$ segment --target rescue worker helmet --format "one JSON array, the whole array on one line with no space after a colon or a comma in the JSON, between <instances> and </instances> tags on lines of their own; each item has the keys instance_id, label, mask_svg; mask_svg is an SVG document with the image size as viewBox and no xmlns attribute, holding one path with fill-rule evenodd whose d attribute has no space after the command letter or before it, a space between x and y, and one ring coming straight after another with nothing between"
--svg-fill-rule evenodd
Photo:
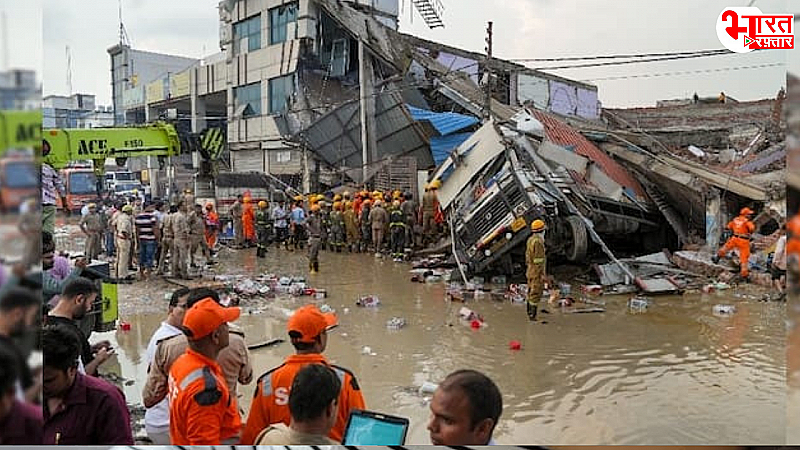
<instances>
[{"instance_id":1,"label":"rescue worker helmet","mask_svg":"<svg viewBox=\"0 0 800 450\"><path fill-rule=\"evenodd\" d=\"M432 181L430 186L431 186L432 189L440 189L442 184L440 180L436 179L437 180Z\"/></svg>"},{"instance_id":2,"label":"rescue worker helmet","mask_svg":"<svg viewBox=\"0 0 800 450\"><path fill-rule=\"evenodd\" d=\"M267 206L267 202L262 200L261 202L260 200L258 204L259 208L266 208Z\"/></svg>"},{"instance_id":3,"label":"rescue worker helmet","mask_svg":"<svg viewBox=\"0 0 800 450\"><path fill-rule=\"evenodd\" d=\"M750 207L745 207L740 210L740 215L747 216L754 214L754 211L749 208Z\"/></svg>"},{"instance_id":4,"label":"rescue worker helmet","mask_svg":"<svg viewBox=\"0 0 800 450\"><path fill-rule=\"evenodd\" d=\"M371 205L371 201L368 199L367 199L363 201L362 206L369 206Z\"/></svg>"},{"instance_id":5,"label":"rescue worker helmet","mask_svg":"<svg viewBox=\"0 0 800 450\"><path fill-rule=\"evenodd\" d=\"M294 200L297 201L303 201L304 197L302 195L298 195L294 197Z\"/></svg>"},{"instance_id":6,"label":"rescue worker helmet","mask_svg":"<svg viewBox=\"0 0 800 450\"><path fill-rule=\"evenodd\" d=\"M546 225L544 221L540 219L535 219L531 224L531 230L534 232L540 232L545 230L546 229Z\"/></svg>"},{"instance_id":7,"label":"rescue worker helmet","mask_svg":"<svg viewBox=\"0 0 800 450\"><path fill-rule=\"evenodd\" d=\"M334 197L334 201L337 202L341 201L342 199L342 195L340 194L336 194Z\"/></svg>"},{"instance_id":8,"label":"rescue worker helmet","mask_svg":"<svg viewBox=\"0 0 800 450\"><path fill-rule=\"evenodd\" d=\"M311 211L314 212L318 212L320 210L320 206L317 204L315 204L311 206Z\"/></svg>"},{"instance_id":9,"label":"rescue worker helmet","mask_svg":"<svg viewBox=\"0 0 800 450\"><path fill-rule=\"evenodd\" d=\"M399 207L401 203L399 200L394 200L392 204L394 205L392 206Z\"/></svg>"},{"instance_id":10,"label":"rescue worker helmet","mask_svg":"<svg viewBox=\"0 0 800 450\"><path fill-rule=\"evenodd\" d=\"M344 191L343 196L345 198L350 198L351 193L348 191Z\"/></svg>"},{"instance_id":11,"label":"rescue worker helmet","mask_svg":"<svg viewBox=\"0 0 800 450\"><path fill-rule=\"evenodd\" d=\"M339 201L335 201L333 204L333 208L334 210L338 210L340 208L341 202Z\"/></svg>"}]
</instances>

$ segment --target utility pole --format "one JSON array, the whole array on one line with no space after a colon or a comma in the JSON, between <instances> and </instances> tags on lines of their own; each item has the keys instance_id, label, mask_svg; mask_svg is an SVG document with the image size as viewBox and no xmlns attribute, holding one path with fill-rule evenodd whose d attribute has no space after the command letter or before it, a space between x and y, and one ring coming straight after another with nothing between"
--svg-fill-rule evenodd
<instances>
[{"instance_id":1,"label":"utility pole","mask_svg":"<svg viewBox=\"0 0 800 450\"><path fill-rule=\"evenodd\" d=\"M6 71L10 69L9 62L9 43L6 12L2 11L0 14L0 25L2 28L2 70Z\"/></svg>"},{"instance_id":2,"label":"utility pole","mask_svg":"<svg viewBox=\"0 0 800 450\"><path fill-rule=\"evenodd\" d=\"M488 121L491 117L491 76L492 74L490 66L492 58L492 30L493 22L489 21L487 26L486 49L486 53L487 55L484 66L484 88L485 92L483 118Z\"/></svg>"}]
</instances>

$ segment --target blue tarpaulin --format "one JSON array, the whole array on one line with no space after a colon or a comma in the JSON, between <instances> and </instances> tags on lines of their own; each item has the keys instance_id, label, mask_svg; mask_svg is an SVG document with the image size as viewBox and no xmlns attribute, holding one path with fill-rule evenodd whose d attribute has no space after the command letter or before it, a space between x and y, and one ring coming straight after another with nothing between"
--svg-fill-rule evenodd
<instances>
[{"instance_id":1,"label":"blue tarpaulin","mask_svg":"<svg viewBox=\"0 0 800 450\"><path fill-rule=\"evenodd\" d=\"M406 106L415 121L429 121L434 128L443 136L457 132L478 123L478 119L472 116L449 112L445 113L439 113L414 107L406 104Z\"/></svg>"},{"instance_id":2,"label":"blue tarpaulin","mask_svg":"<svg viewBox=\"0 0 800 450\"><path fill-rule=\"evenodd\" d=\"M437 136L430 138L430 146L432 155L436 165L439 166L453 151L473 134L471 131L466 133L458 133L445 136Z\"/></svg>"}]
</instances>

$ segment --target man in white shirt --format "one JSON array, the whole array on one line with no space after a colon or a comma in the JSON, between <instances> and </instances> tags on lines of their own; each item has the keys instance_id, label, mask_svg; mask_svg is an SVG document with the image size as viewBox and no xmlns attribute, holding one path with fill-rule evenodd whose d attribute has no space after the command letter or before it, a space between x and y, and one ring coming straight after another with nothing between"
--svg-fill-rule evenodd
<instances>
[{"instance_id":1,"label":"man in white shirt","mask_svg":"<svg viewBox=\"0 0 800 450\"><path fill-rule=\"evenodd\" d=\"M780 233L780 237L777 242L772 262L771 273L774 286L781 296L781 298L784 294L784 289L786 277L787 265L786 245L787 243L786 229L785 224Z\"/></svg>"},{"instance_id":2,"label":"man in white shirt","mask_svg":"<svg viewBox=\"0 0 800 450\"><path fill-rule=\"evenodd\" d=\"M148 366L148 372L153 361L158 343L163 340L182 334L181 327L186 310L186 303L190 293L190 289L182 288L175 291L170 299L167 318L156 331L149 342L145 355ZM161 402L146 410L145 417L145 428L147 433L154 445L170 445L169 406L166 396Z\"/></svg>"}]
</instances>

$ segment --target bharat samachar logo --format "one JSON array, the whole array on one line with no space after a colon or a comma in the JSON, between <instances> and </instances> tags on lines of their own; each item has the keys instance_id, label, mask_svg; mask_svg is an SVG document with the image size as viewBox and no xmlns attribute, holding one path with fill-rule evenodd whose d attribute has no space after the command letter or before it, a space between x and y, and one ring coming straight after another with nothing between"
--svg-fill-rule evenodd
<instances>
[{"instance_id":1,"label":"bharat samachar logo","mask_svg":"<svg viewBox=\"0 0 800 450\"><path fill-rule=\"evenodd\" d=\"M737 53L746 53L759 49L794 49L793 25L794 19L794 14L765 14L757 7L728 7L723 10L717 20L716 29L720 42L728 49Z\"/></svg>"}]
</instances>

